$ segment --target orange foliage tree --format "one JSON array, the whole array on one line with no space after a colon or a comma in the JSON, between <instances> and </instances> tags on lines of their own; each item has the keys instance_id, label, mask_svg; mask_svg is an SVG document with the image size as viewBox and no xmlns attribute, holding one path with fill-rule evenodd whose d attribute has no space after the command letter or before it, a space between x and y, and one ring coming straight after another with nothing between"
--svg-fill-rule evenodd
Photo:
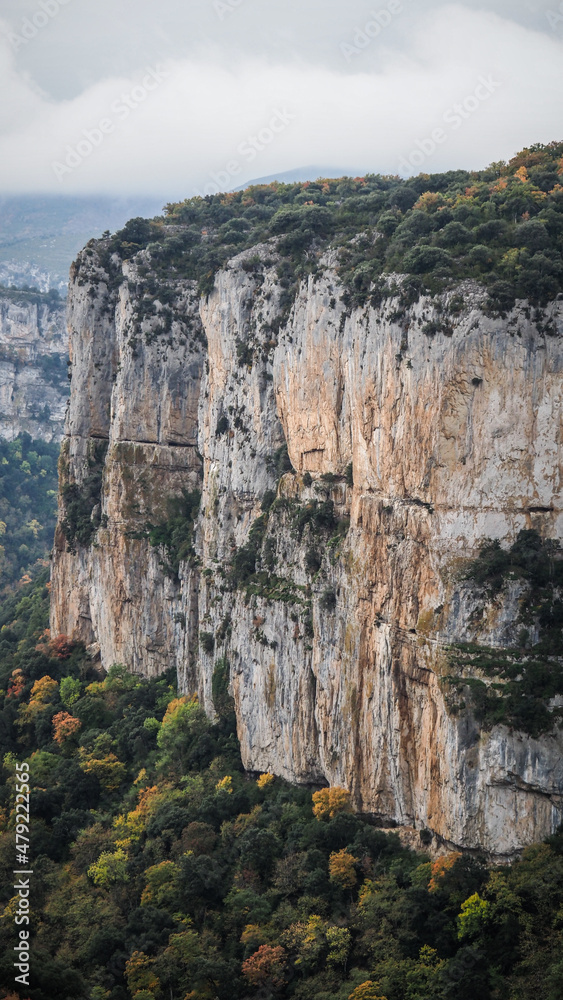
<instances>
[{"instance_id":1,"label":"orange foliage tree","mask_svg":"<svg viewBox=\"0 0 563 1000\"><path fill-rule=\"evenodd\" d=\"M7 693L7 698L17 698L21 696L25 687L25 677L21 668L16 668L12 673L9 682Z\"/></svg>"},{"instance_id":2,"label":"orange foliage tree","mask_svg":"<svg viewBox=\"0 0 563 1000\"><path fill-rule=\"evenodd\" d=\"M285 972L285 963L286 953L283 947L279 946L261 945L256 952L243 963L242 968L243 975L252 985L257 986L268 984L274 989L282 987L286 983Z\"/></svg>"},{"instance_id":3,"label":"orange foliage tree","mask_svg":"<svg viewBox=\"0 0 563 1000\"><path fill-rule=\"evenodd\" d=\"M443 856L439 858L432 864L431 873L432 876L428 885L428 891L431 892L437 891L440 887L440 883L446 872L450 870L461 855L459 852Z\"/></svg>"},{"instance_id":4,"label":"orange foliage tree","mask_svg":"<svg viewBox=\"0 0 563 1000\"><path fill-rule=\"evenodd\" d=\"M60 746L75 736L81 728L82 724L78 718L74 717L65 711L55 714L52 721L53 725L53 734L55 742Z\"/></svg>"},{"instance_id":5,"label":"orange foliage tree","mask_svg":"<svg viewBox=\"0 0 563 1000\"><path fill-rule=\"evenodd\" d=\"M349 997L349 1000L387 1000L381 993L378 984L372 981L367 981L357 987Z\"/></svg>"}]
</instances>

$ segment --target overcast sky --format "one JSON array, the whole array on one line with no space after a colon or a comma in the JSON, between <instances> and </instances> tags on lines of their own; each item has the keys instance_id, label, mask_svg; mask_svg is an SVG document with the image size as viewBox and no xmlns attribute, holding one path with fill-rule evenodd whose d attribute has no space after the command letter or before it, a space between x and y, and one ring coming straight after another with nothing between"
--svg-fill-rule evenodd
<instances>
[{"instance_id":1,"label":"overcast sky","mask_svg":"<svg viewBox=\"0 0 563 1000\"><path fill-rule=\"evenodd\" d=\"M478 168L507 157L531 142L563 138L563 1L493 0L446 3L435 0L197 0L0 0L0 192L153 194L176 200L195 193L236 187L248 180L312 164L357 172L414 173L459 167Z\"/></svg>"}]
</instances>

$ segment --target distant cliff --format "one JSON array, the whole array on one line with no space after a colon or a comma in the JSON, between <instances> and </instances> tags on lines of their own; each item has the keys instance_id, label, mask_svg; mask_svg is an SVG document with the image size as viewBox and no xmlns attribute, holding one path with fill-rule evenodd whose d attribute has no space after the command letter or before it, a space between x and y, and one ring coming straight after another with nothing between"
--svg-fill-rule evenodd
<instances>
[{"instance_id":1,"label":"distant cliff","mask_svg":"<svg viewBox=\"0 0 563 1000\"><path fill-rule=\"evenodd\" d=\"M166 259L166 244L135 245L144 232L138 219L120 247L109 239L89 246L72 270L69 303L72 370L71 399L61 457L60 506L52 579L52 630L82 638L107 668L115 661L148 676L176 666L181 691L198 695L209 714L228 683L234 702L244 762L248 770L271 771L295 781L346 786L357 808L388 822L428 830L447 844L507 857L556 828L563 818L563 604L561 461L563 386L563 302L556 294L534 309L497 280L492 300L482 282L467 278L439 282L436 270L425 288L396 273L383 273L376 284L357 261L351 282L335 247L308 236L309 266L288 277L287 241L271 235L200 276ZM203 260L212 260L209 230L168 236L175 249L198 242ZM221 218L230 201L208 203L235 242L236 227ZM430 237L422 236L421 251L430 259ZM366 238L366 255L383 235Z\"/></svg>"},{"instance_id":2,"label":"distant cliff","mask_svg":"<svg viewBox=\"0 0 563 1000\"><path fill-rule=\"evenodd\" d=\"M65 302L52 295L47 297L37 293L0 288L0 437L12 440L23 432L47 441L61 440L69 389L67 376L68 336L66 331Z\"/></svg>"}]
</instances>

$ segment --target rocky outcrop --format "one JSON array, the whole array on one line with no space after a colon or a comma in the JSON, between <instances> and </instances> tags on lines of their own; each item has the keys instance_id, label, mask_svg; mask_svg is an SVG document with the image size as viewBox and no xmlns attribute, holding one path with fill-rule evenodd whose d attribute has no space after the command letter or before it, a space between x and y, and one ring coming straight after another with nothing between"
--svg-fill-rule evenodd
<instances>
[{"instance_id":1,"label":"rocky outcrop","mask_svg":"<svg viewBox=\"0 0 563 1000\"><path fill-rule=\"evenodd\" d=\"M346 786L357 808L388 822L429 829L445 843L505 858L554 829L563 817L563 740L559 729L535 738L502 725L480 727L469 707L456 712L448 693L451 644L470 641L501 649L514 644L522 588L517 581L493 598L462 577L460 570L489 537L510 545L522 528L535 528L544 537L561 537L562 306L549 306L544 335L524 306L497 320L484 313L481 291L472 284L411 306L389 297L378 307L347 308L331 257L300 287L291 312L284 313L273 245L239 255L218 274L213 293L200 303L190 282L170 278L163 300L143 287L149 257L124 265L118 288L96 263L81 261L80 281L71 282L69 309L73 378L61 483L82 483L100 461L100 523L90 547L68 544L63 501L53 571L52 627L99 648L104 667L118 660L139 673L154 674L175 665L183 692L196 694L213 714L212 683L217 661L227 658L244 762L249 770L272 771L293 781ZM170 497L201 488L201 509L193 530L193 554L172 572L155 526L165 526ZM94 458L99 439L108 443L104 460ZM285 444L293 471L284 471Z\"/></svg>"},{"instance_id":2,"label":"rocky outcrop","mask_svg":"<svg viewBox=\"0 0 563 1000\"><path fill-rule=\"evenodd\" d=\"M11 290L4 298L0 290L0 436L12 440L24 431L36 439L58 442L62 437L69 390L67 375L68 341L65 317L65 304L51 305L35 294L32 301L26 301L25 292L20 299Z\"/></svg>"}]
</instances>

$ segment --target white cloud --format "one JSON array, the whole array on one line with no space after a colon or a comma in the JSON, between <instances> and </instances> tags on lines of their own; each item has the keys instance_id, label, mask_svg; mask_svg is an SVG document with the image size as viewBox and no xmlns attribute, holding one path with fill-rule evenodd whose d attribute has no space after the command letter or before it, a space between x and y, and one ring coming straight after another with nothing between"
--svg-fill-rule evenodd
<instances>
[{"instance_id":1,"label":"white cloud","mask_svg":"<svg viewBox=\"0 0 563 1000\"><path fill-rule=\"evenodd\" d=\"M41 94L28 78L15 74L8 44L0 55L0 84L4 93L8 83L15 95L9 116L0 123L0 190L48 190L62 192L156 192L180 198L210 182L210 175L224 170L227 163L235 160L240 168L230 186L310 162L396 174L399 162L444 123L444 112L473 93L482 75L501 85L467 114L460 127L446 126L446 137L422 168L431 171L463 166L476 167L510 155L525 144L559 138L563 107L563 37L534 31L489 12L453 5L430 12L420 12L404 21L401 49L383 32L350 69L278 59L276 63L255 57L228 65L212 55L168 60L162 66L167 74L127 115L118 109L123 96L134 102L146 71L141 69L128 76L107 76L72 99L56 102ZM51 164L61 162L104 119L113 126L88 156L58 181ZM266 127L276 108L295 116L250 162L248 153L240 152L241 143Z\"/></svg>"}]
</instances>

